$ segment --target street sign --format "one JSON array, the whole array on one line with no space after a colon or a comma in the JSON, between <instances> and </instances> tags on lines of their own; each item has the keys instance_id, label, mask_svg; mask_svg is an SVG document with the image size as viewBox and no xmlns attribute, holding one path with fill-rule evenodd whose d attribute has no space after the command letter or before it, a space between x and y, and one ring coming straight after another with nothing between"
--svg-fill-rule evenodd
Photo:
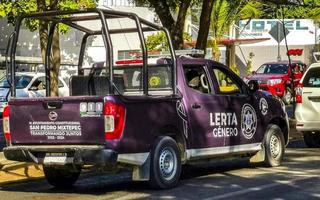
<instances>
[{"instance_id":1,"label":"street sign","mask_svg":"<svg viewBox=\"0 0 320 200\"><path fill-rule=\"evenodd\" d=\"M270 29L269 33L279 44L285 37L285 36L289 34L289 30L287 28L283 29L283 27L282 23L278 22Z\"/></svg>"}]
</instances>

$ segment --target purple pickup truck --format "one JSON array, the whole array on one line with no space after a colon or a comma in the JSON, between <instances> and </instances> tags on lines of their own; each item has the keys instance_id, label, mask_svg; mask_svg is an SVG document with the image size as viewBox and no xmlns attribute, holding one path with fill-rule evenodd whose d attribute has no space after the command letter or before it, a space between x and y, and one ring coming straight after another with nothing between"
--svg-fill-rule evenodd
<instances>
[{"instance_id":1,"label":"purple pickup truck","mask_svg":"<svg viewBox=\"0 0 320 200\"><path fill-rule=\"evenodd\" d=\"M35 19L49 22L50 28L45 62L46 74L50 73L50 60L53 32L59 23L84 33L78 61L78 74L70 77L68 97L50 97L50 76L46 76L47 97L31 98L16 98L14 80L11 84L12 97L4 109L3 118L4 135L8 146L4 148L4 154L7 159L42 164L47 181L55 187L66 187L74 185L84 165L93 165L107 170L123 166L132 170L132 179L138 181L148 181L155 188L171 188L178 184L182 164L232 156L249 156L252 161L263 162L268 166L277 166L281 163L289 136L288 118L283 103L276 97L259 90L256 82L252 81L247 85L236 75L225 66L217 62L190 56L176 56L167 30L138 17L134 14L109 10L94 9L90 10L37 13L20 17L16 23L16 29L10 42L10 61L8 68L8 76L15 80L15 51L19 34L19 29L24 19ZM114 61L113 48L113 35L136 33L141 43L141 59ZM105 61L93 64L88 73L83 67L86 43L90 36L102 36L105 47ZM169 55L164 55L160 58L149 59L144 36L150 31L163 31L168 39ZM115 19L130 19L134 26L127 28L113 26L110 21ZM92 26L92 20L98 21L100 25Z\"/></svg>"}]
</instances>

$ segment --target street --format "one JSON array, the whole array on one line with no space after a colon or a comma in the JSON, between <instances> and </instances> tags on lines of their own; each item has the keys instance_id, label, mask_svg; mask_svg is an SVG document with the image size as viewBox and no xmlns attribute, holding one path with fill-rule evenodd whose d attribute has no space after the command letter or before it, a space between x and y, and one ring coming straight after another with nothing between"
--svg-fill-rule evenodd
<instances>
[{"instance_id":1,"label":"street","mask_svg":"<svg viewBox=\"0 0 320 200\"><path fill-rule=\"evenodd\" d=\"M43 180L33 181L8 185L1 188L0 195L0 199L20 200L39 199L53 200L58 199L78 199L76 200L95 199L207 199L205 200L221 199L320 199L320 180L319 175L320 153L319 149L311 149L305 148L302 141L295 141L287 148L285 158L282 166L274 168L267 168L260 166L249 164L247 159L240 159L225 161L220 161L210 164L191 166L185 166L183 169L182 178L178 187L170 190L154 190L149 187L147 183L139 182L132 182L129 173L123 172L117 174L97 173L89 173L82 176L73 188L64 190L55 189Z\"/></svg>"}]
</instances>

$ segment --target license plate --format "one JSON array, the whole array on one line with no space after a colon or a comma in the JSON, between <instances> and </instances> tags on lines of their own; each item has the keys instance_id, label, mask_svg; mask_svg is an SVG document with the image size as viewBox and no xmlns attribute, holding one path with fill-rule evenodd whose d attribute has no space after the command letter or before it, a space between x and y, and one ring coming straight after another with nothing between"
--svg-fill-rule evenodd
<instances>
[{"instance_id":1,"label":"license plate","mask_svg":"<svg viewBox=\"0 0 320 200\"><path fill-rule=\"evenodd\" d=\"M46 153L44 160L44 164L48 164L50 163L57 164L61 164L72 163L73 159L72 157L67 157L67 153Z\"/></svg>"}]
</instances>

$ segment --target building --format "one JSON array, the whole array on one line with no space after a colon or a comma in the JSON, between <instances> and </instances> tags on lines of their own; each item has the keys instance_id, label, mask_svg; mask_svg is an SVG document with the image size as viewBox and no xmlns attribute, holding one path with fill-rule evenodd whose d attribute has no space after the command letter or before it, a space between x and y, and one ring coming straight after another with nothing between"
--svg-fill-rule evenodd
<instances>
[{"instance_id":1,"label":"building","mask_svg":"<svg viewBox=\"0 0 320 200\"><path fill-rule=\"evenodd\" d=\"M255 43L237 45L236 52L238 59L238 64L244 66L251 52L254 54L253 60L253 70L255 70L261 65L266 62L281 60L288 60L286 45L286 40L289 49L301 49L303 54L291 56L291 60L300 60L308 64L314 62L312 54L315 50L315 45L319 43L319 35L320 31L318 26L314 22L313 20L307 19L285 19L284 25L286 34L286 38L284 38L282 22L276 19L252 19L250 22L246 21L240 21L237 38L242 39L255 39L268 38L270 39Z\"/></svg>"}]
</instances>

